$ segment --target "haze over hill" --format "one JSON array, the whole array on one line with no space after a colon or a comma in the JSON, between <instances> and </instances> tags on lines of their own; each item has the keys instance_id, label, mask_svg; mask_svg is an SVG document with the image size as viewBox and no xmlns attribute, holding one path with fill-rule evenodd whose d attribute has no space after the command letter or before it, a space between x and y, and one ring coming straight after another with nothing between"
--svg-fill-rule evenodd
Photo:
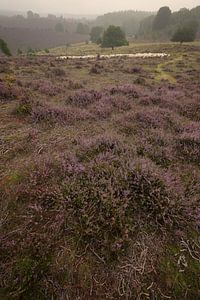
<instances>
[{"instance_id":1,"label":"haze over hill","mask_svg":"<svg viewBox=\"0 0 200 300\"><path fill-rule=\"evenodd\" d=\"M46 15L30 10L26 14L22 13L18 13L14 15L6 13L6 10L2 16L0 12L0 38L4 39L8 44L11 52L16 53L17 50L27 51L27 49L45 49L59 46L68 45L72 43L84 42L88 42L91 37L90 34L91 30L96 26L101 27L103 31L111 25L120 26L128 38L134 39L146 40L169 41L178 27L192 22L192 27L197 27L197 37L200 37L200 28L199 24L200 16L200 6L197 7L190 10L185 8L173 13L169 8L169 18L165 21L165 26L158 30L153 26L156 12L148 12L131 10L114 12L103 14L96 17L80 15L73 16L68 14L62 16L54 14L50 14Z\"/></svg>"},{"instance_id":2,"label":"haze over hill","mask_svg":"<svg viewBox=\"0 0 200 300\"><path fill-rule=\"evenodd\" d=\"M82 15L95 15L105 13L111 11L129 10L131 9L135 10L150 11L156 11L162 6L170 6L173 11L178 10L183 7L191 8L199 5L199 0L174 0L155 0L149 1L141 0L143 1L137 0L136 1L128 0L124 1L120 0L112 0L108 1L104 0L86 1L76 0L67 0L69 1L61 0L54 0L50 1L46 0L41 1L39 0L28 0L30 1L22 0L1 0L1 9L8 10L12 9L18 11L26 11L31 9L40 13L48 13Z\"/></svg>"}]
</instances>

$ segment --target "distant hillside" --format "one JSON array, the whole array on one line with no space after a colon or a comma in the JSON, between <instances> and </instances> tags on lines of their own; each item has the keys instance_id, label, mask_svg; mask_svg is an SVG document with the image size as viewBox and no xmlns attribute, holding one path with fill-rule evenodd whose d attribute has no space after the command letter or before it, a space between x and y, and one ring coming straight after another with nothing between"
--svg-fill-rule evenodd
<instances>
[{"instance_id":1,"label":"distant hillside","mask_svg":"<svg viewBox=\"0 0 200 300\"><path fill-rule=\"evenodd\" d=\"M37 49L41 49L63 45L71 43L82 42L88 40L88 34L79 34L76 32L79 21L72 19L66 19L62 17L57 17L54 15L48 15L48 17L41 17L37 14L31 12L25 17L21 15L11 16L10 17L1 15L0 18L0 38L5 39L14 54L18 48L24 49L30 48Z\"/></svg>"},{"instance_id":2,"label":"distant hillside","mask_svg":"<svg viewBox=\"0 0 200 300\"><path fill-rule=\"evenodd\" d=\"M140 23L143 19L152 14L148 12L139 12L129 10L131 11L125 11L110 13L100 16L95 19L91 19L91 16L88 16L88 19L84 18L76 19L73 15L63 15L66 17L57 17L56 15L50 14L46 17L40 15L31 11L28 12L26 16L20 14L9 16L4 15L0 15L0 37L5 39L14 54L18 48L26 50L28 48L41 49L65 45L70 43L83 42L89 39L88 33L93 26L100 25L105 28L112 24L115 25L121 26L127 35L135 35L139 28Z\"/></svg>"},{"instance_id":3,"label":"distant hillside","mask_svg":"<svg viewBox=\"0 0 200 300\"><path fill-rule=\"evenodd\" d=\"M96 19L94 22L94 25L99 25L104 27L108 27L110 25L120 26L125 31L126 35L135 35L138 31L141 21L147 17L153 15L153 13L152 12L148 12L138 11L129 10L127 11L123 11L108 13L98 17Z\"/></svg>"},{"instance_id":4,"label":"distant hillside","mask_svg":"<svg viewBox=\"0 0 200 300\"><path fill-rule=\"evenodd\" d=\"M39 49L52 48L61 45L65 45L73 43L77 43L82 42L88 39L88 35L83 35L72 33L65 32L63 33L58 33L50 29L41 29L19 28L4 28L0 27L0 37L4 39L7 43L12 53L16 52L18 48L25 51L28 49L26 48Z\"/></svg>"}]
</instances>

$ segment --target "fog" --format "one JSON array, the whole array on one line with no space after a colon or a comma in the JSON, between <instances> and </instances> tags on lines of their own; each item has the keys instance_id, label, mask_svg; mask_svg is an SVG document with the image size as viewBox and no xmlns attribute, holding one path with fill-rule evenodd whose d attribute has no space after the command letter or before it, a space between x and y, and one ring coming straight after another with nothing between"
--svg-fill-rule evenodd
<instances>
[{"instance_id":1,"label":"fog","mask_svg":"<svg viewBox=\"0 0 200 300\"><path fill-rule=\"evenodd\" d=\"M66 13L73 14L101 14L106 12L124 10L132 9L135 10L156 11L162 6L169 6L173 11L185 7L190 8L200 5L199 0L164 0L166 1L158 0L153 0L149 1L145 0L109 0L90 0L86 1L78 0L27 0L1 0L0 7L1 10L10 10L23 11L32 10L36 12L43 13L58 13L62 14Z\"/></svg>"}]
</instances>

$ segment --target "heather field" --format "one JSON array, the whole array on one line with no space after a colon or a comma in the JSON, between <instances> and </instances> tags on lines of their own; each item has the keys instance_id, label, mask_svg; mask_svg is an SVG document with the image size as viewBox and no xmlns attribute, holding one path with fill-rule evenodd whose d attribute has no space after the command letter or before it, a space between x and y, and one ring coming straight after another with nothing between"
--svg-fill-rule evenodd
<instances>
[{"instance_id":1,"label":"heather field","mask_svg":"<svg viewBox=\"0 0 200 300\"><path fill-rule=\"evenodd\" d=\"M1 299L41 300L46 299L86 300L183 299L200 300L200 88L200 43L178 45L165 43L132 45L116 49L114 53L164 52L171 56L160 58L125 58L72 60L58 61L53 55L66 55L64 48L52 49L49 56L0 58L0 196L1 200L0 221L1 228L0 271ZM97 50L92 44L68 47L68 55L94 54Z\"/></svg>"}]
</instances>

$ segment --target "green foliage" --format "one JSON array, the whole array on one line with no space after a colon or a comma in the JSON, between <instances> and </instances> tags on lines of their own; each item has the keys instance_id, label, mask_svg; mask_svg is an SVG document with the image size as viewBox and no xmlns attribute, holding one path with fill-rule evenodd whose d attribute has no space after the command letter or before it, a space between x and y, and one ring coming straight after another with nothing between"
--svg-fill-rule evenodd
<instances>
[{"instance_id":1,"label":"green foliage","mask_svg":"<svg viewBox=\"0 0 200 300\"><path fill-rule=\"evenodd\" d=\"M57 23L55 26L55 31L58 32L64 32L64 27L62 23Z\"/></svg>"},{"instance_id":2,"label":"green foliage","mask_svg":"<svg viewBox=\"0 0 200 300\"><path fill-rule=\"evenodd\" d=\"M128 41L126 39L125 34L119 26L110 25L106 31L105 31L103 35L102 42L101 46L106 48L110 47L114 48L115 47L123 46L124 45L128 45Z\"/></svg>"},{"instance_id":3,"label":"green foliage","mask_svg":"<svg viewBox=\"0 0 200 300\"><path fill-rule=\"evenodd\" d=\"M99 26L96 26L92 28L90 34L90 38L93 43L97 43L98 44L102 36L104 30L103 27Z\"/></svg>"},{"instance_id":4,"label":"green foliage","mask_svg":"<svg viewBox=\"0 0 200 300\"><path fill-rule=\"evenodd\" d=\"M30 47L27 49L27 54L28 56L32 56L35 55L35 50Z\"/></svg>"},{"instance_id":5,"label":"green foliage","mask_svg":"<svg viewBox=\"0 0 200 300\"><path fill-rule=\"evenodd\" d=\"M152 15L153 16L150 16L141 21L138 33L139 36L144 36L144 37L148 35L150 32L151 34L154 18L156 18Z\"/></svg>"},{"instance_id":6,"label":"green foliage","mask_svg":"<svg viewBox=\"0 0 200 300\"><path fill-rule=\"evenodd\" d=\"M169 25L171 15L171 11L169 7L161 7L158 12L154 20L153 27L154 30L160 30L164 29L167 25Z\"/></svg>"},{"instance_id":7,"label":"green foliage","mask_svg":"<svg viewBox=\"0 0 200 300\"><path fill-rule=\"evenodd\" d=\"M48 48L46 48L44 49L45 53L49 53L50 52Z\"/></svg>"},{"instance_id":8,"label":"green foliage","mask_svg":"<svg viewBox=\"0 0 200 300\"><path fill-rule=\"evenodd\" d=\"M14 111L14 114L16 114L20 116L30 115L28 114L30 114L32 109L31 104L26 101L23 101L20 103L19 104Z\"/></svg>"},{"instance_id":9,"label":"green foliage","mask_svg":"<svg viewBox=\"0 0 200 300\"><path fill-rule=\"evenodd\" d=\"M33 12L29 10L27 13L27 18L29 19L40 18L40 15L36 13L33 13Z\"/></svg>"},{"instance_id":10,"label":"green foliage","mask_svg":"<svg viewBox=\"0 0 200 300\"><path fill-rule=\"evenodd\" d=\"M6 42L2 39L0 39L0 50L7 56L11 56L12 55L8 47Z\"/></svg>"},{"instance_id":11,"label":"green foliage","mask_svg":"<svg viewBox=\"0 0 200 300\"><path fill-rule=\"evenodd\" d=\"M23 51L19 48L18 47L17 54L18 55L22 55L23 53Z\"/></svg>"},{"instance_id":12,"label":"green foliage","mask_svg":"<svg viewBox=\"0 0 200 300\"><path fill-rule=\"evenodd\" d=\"M89 26L87 24L79 23L78 23L76 31L76 33L81 34L88 34L89 32Z\"/></svg>"},{"instance_id":13,"label":"green foliage","mask_svg":"<svg viewBox=\"0 0 200 300\"><path fill-rule=\"evenodd\" d=\"M184 8L176 12L171 13L170 9L167 7L162 7L158 12L156 16L151 16L144 19L142 21L140 24L140 27L138 31L138 36L144 39L163 40L167 39L168 41L177 30L179 36L184 34L178 31L185 31L188 31L188 27L194 30L190 29L187 35L192 36L198 32L198 28L200 25L200 7L197 7L191 10ZM195 39L190 37L189 41L193 41ZM184 39L185 40L185 36Z\"/></svg>"},{"instance_id":14,"label":"green foliage","mask_svg":"<svg viewBox=\"0 0 200 300\"><path fill-rule=\"evenodd\" d=\"M173 299L183 299L185 294L187 293L187 299L198 299L200 283L198 279L199 278L194 275L199 274L200 270L200 265L198 261L194 259L185 252L181 255L179 247L175 245L170 245L167 250L166 256L162 259L160 267L160 272L161 280L165 282L169 289L173 291Z\"/></svg>"},{"instance_id":15,"label":"green foliage","mask_svg":"<svg viewBox=\"0 0 200 300\"><path fill-rule=\"evenodd\" d=\"M176 30L171 40L174 42L181 42L179 43L187 42L191 42L195 40L197 32L198 26L197 22L194 21L194 22L189 23L189 24L179 28Z\"/></svg>"},{"instance_id":16,"label":"green foliage","mask_svg":"<svg viewBox=\"0 0 200 300\"><path fill-rule=\"evenodd\" d=\"M49 263L46 259L40 258L36 258L29 256L24 256L18 259L12 269L12 272L10 276L10 285L6 292L5 290L4 296L8 299L31 299L35 298L40 299L44 299L43 293L40 287L40 282L43 277L45 272L47 272Z\"/></svg>"}]
</instances>

